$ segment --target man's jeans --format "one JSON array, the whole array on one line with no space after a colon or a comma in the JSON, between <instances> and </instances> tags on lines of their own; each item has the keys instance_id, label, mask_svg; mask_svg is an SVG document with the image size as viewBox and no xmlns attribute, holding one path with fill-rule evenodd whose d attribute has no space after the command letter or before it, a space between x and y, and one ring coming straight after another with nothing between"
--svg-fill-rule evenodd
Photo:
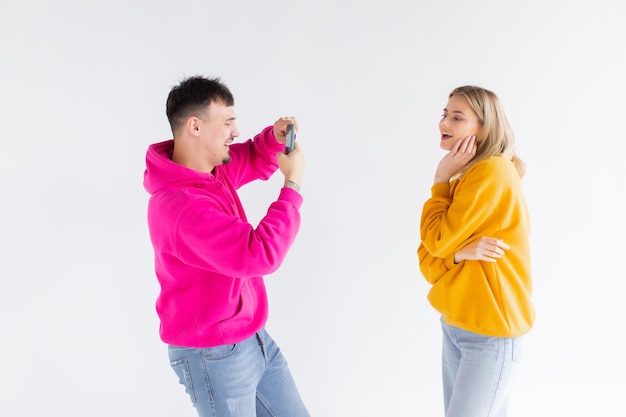
<instances>
[{"instance_id":1,"label":"man's jeans","mask_svg":"<svg viewBox=\"0 0 626 417\"><path fill-rule=\"evenodd\" d=\"M200 417L309 417L309 413L303 404L285 360L276 344L264 329L253 336L239 343L208 348L189 348L170 345L168 349L171 366L178 376Z\"/></svg>"},{"instance_id":2,"label":"man's jeans","mask_svg":"<svg viewBox=\"0 0 626 417\"><path fill-rule=\"evenodd\" d=\"M442 367L443 371L444 405L446 417L506 417L511 389L520 358L522 338L490 337L466 331L446 324L442 318L443 342Z\"/></svg>"}]
</instances>

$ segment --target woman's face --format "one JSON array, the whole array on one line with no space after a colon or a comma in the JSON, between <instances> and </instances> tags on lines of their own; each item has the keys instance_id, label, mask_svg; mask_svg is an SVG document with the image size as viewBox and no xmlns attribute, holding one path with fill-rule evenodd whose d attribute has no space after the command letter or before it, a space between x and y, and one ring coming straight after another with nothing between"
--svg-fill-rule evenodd
<instances>
[{"instance_id":1,"label":"woman's face","mask_svg":"<svg viewBox=\"0 0 626 417\"><path fill-rule=\"evenodd\" d=\"M444 150L450 150L458 140L470 136L478 136L481 128L480 121L465 97L457 95L453 95L449 100L446 107L443 111L443 115L439 125L441 136L440 148Z\"/></svg>"}]
</instances>

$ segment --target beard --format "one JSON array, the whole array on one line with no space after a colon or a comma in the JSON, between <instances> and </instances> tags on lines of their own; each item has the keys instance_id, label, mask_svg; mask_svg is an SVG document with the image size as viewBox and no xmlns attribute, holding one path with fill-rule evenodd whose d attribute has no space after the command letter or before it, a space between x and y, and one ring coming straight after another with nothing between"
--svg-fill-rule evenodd
<instances>
[{"instance_id":1,"label":"beard","mask_svg":"<svg viewBox=\"0 0 626 417\"><path fill-rule=\"evenodd\" d=\"M230 155L226 156L226 157L222 159L222 164L228 164L230 161L231 163L232 157Z\"/></svg>"}]
</instances>

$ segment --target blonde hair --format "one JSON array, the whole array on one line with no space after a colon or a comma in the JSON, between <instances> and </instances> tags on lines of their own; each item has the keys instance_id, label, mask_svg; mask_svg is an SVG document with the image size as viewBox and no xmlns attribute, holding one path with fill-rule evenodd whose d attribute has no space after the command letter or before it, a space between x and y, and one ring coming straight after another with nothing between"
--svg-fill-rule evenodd
<instances>
[{"instance_id":1,"label":"blonde hair","mask_svg":"<svg viewBox=\"0 0 626 417\"><path fill-rule=\"evenodd\" d=\"M461 172L461 175L471 166L492 156L500 155L512 161L520 176L523 177L526 170L526 165L519 157L514 148L515 139L514 134L505 115L504 110L497 96L492 92L483 88L474 86L463 86L454 89L449 95L449 98L453 96L461 96L466 99L479 119L481 126L481 130L476 139L477 147L477 151L474 157Z\"/></svg>"}]
</instances>

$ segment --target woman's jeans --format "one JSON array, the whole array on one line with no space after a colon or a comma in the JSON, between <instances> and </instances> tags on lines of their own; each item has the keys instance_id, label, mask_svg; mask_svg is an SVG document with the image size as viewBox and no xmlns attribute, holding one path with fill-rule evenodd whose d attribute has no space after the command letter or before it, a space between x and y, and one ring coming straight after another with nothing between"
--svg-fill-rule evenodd
<instances>
[{"instance_id":1,"label":"woman's jeans","mask_svg":"<svg viewBox=\"0 0 626 417\"><path fill-rule=\"evenodd\" d=\"M466 331L446 324L442 318L443 340L442 362L445 417L505 417L515 374L518 366L522 341L520 337L511 338L486 336Z\"/></svg>"},{"instance_id":2,"label":"woman's jeans","mask_svg":"<svg viewBox=\"0 0 626 417\"><path fill-rule=\"evenodd\" d=\"M192 348L169 346L168 350L171 366L178 376L200 417L309 417L309 413L303 404L285 360L276 344L264 329L253 336L239 343L208 348Z\"/></svg>"}]
</instances>

